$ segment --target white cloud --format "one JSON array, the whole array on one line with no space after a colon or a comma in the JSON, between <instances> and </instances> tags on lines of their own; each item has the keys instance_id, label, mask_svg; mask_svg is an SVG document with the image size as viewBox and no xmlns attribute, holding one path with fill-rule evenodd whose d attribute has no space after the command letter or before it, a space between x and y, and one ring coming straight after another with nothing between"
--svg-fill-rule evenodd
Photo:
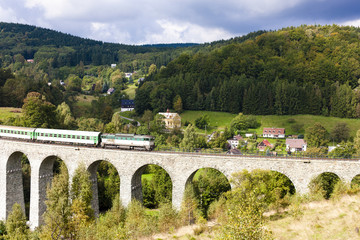
<instances>
[{"instance_id":1,"label":"white cloud","mask_svg":"<svg viewBox=\"0 0 360 240\"><path fill-rule=\"evenodd\" d=\"M308 23L310 18L312 22L318 22L321 18L327 24L330 15L330 21L334 21L333 15L327 12L323 13L319 12L319 16L309 16L305 11L316 3L324 1L324 4L334 0L223 0L175 0L167 1L155 0L151 1L145 0L85 0L0 0L0 21L27 23L60 31L83 37L104 41L117 42L129 44L183 42L208 42L237 36L241 33L263 29L275 29L296 24ZM360 26L359 20L354 20L343 24ZM296 13L294 17L291 13Z\"/></svg>"},{"instance_id":2,"label":"white cloud","mask_svg":"<svg viewBox=\"0 0 360 240\"><path fill-rule=\"evenodd\" d=\"M104 0L100 1L96 0L90 0L86 1L82 0L24 0L26 7L31 9L35 8L39 8L43 10L44 16L48 19L67 19L86 20L90 21L96 19L101 19L112 18L121 16L130 17L134 15L138 5L142 6L141 5L143 0L128 1L122 0Z\"/></svg>"},{"instance_id":3,"label":"white cloud","mask_svg":"<svg viewBox=\"0 0 360 240\"><path fill-rule=\"evenodd\" d=\"M17 17L15 11L13 9L9 8L2 8L0 5L0 21L6 22L10 22L25 23L25 20Z\"/></svg>"},{"instance_id":4,"label":"white cloud","mask_svg":"<svg viewBox=\"0 0 360 240\"><path fill-rule=\"evenodd\" d=\"M343 23L342 23L339 25L350 26L360 27L360 19L356 19L356 20L347 21Z\"/></svg>"},{"instance_id":5,"label":"white cloud","mask_svg":"<svg viewBox=\"0 0 360 240\"><path fill-rule=\"evenodd\" d=\"M107 39L107 41L117 43L130 43L131 37L129 33L124 29L120 30L116 25L112 24L104 23L95 22L91 23L91 32L88 38L97 39L97 40L102 39Z\"/></svg>"},{"instance_id":6,"label":"white cloud","mask_svg":"<svg viewBox=\"0 0 360 240\"><path fill-rule=\"evenodd\" d=\"M304 0L290 0L286 1L282 0L251 0L253 1L245 0L230 0L225 2L225 4L236 8L236 10L240 11L248 16L254 17L255 16L259 17L259 15L264 16L272 15L272 14L280 12L286 9L291 8L297 5L302 2L304 2Z\"/></svg>"},{"instance_id":7,"label":"white cloud","mask_svg":"<svg viewBox=\"0 0 360 240\"><path fill-rule=\"evenodd\" d=\"M216 40L229 38L234 35L220 28L203 27L192 23L186 22L173 21L162 19L155 22L161 27L161 31L157 33L149 32L147 34L144 43L178 43L201 42L210 42Z\"/></svg>"}]
</instances>

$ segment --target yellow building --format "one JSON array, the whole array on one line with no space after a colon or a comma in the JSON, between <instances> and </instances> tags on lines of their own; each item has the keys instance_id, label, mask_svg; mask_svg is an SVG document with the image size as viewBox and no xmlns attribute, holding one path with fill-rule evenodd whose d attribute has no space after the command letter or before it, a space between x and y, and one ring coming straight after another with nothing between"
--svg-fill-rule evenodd
<instances>
[{"instance_id":1,"label":"yellow building","mask_svg":"<svg viewBox=\"0 0 360 240\"><path fill-rule=\"evenodd\" d=\"M169 110L166 112L159 112L159 114L164 116L163 120L165 124L165 127L168 129L180 128L181 126L181 118L179 114L177 113L170 113Z\"/></svg>"}]
</instances>

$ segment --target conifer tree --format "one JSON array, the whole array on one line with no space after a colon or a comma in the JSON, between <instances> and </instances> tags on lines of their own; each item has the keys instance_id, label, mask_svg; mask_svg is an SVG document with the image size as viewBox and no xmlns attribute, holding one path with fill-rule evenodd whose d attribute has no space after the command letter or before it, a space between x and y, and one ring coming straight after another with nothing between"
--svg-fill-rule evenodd
<instances>
[{"instance_id":1,"label":"conifer tree","mask_svg":"<svg viewBox=\"0 0 360 240\"><path fill-rule=\"evenodd\" d=\"M70 236L69 229L69 224L71 216L69 194L69 178L67 170L65 164L62 163L60 167L60 172L53 178L51 186L47 190L47 199L45 203L47 207L46 211L43 216L44 220L44 225L41 233L41 237L45 239L56 239L67 238Z\"/></svg>"},{"instance_id":2,"label":"conifer tree","mask_svg":"<svg viewBox=\"0 0 360 240\"><path fill-rule=\"evenodd\" d=\"M6 222L6 226L7 234L8 239L19 240L24 240L29 239L29 232L28 227L26 224L26 219L24 211L18 203L15 203L12 208L12 212L10 213Z\"/></svg>"},{"instance_id":3,"label":"conifer tree","mask_svg":"<svg viewBox=\"0 0 360 240\"><path fill-rule=\"evenodd\" d=\"M190 124L191 125L188 125L184 132L184 137L180 144L180 148L183 148L187 150L192 150L195 148L197 135L195 131L194 126Z\"/></svg>"}]
</instances>

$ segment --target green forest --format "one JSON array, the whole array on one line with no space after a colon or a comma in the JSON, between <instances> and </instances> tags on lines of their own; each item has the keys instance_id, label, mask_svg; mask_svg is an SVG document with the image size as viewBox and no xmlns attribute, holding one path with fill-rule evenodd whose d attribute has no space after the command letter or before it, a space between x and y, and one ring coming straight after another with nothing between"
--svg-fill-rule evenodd
<instances>
[{"instance_id":1,"label":"green forest","mask_svg":"<svg viewBox=\"0 0 360 240\"><path fill-rule=\"evenodd\" d=\"M171 108L175 97L180 96L183 104L183 108L189 110L204 110L261 115L273 114L280 115L308 114L352 118L358 117L360 112L358 85L360 74L359 68L360 52L359 38L360 34L360 29L353 27L341 27L336 25L326 26L305 26L291 27L272 32L268 32L256 35L242 42L231 40L208 51L187 52L183 53L165 67L150 75L138 90L136 97L136 110L140 115L146 108L156 111Z\"/></svg>"}]
</instances>

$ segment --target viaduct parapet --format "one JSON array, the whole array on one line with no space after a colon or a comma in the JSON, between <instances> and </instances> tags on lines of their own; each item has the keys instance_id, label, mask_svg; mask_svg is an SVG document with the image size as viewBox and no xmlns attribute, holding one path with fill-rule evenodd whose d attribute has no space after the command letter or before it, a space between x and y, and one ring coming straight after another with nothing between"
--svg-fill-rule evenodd
<instances>
[{"instance_id":1,"label":"viaduct parapet","mask_svg":"<svg viewBox=\"0 0 360 240\"><path fill-rule=\"evenodd\" d=\"M306 193L311 179L325 172L331 172L337 175L345 181L350 182L356 175L360 174L360 162L356 160L349 161L341 160L317 160L286 158L245 157L241 156L219 155L212 155L134 151L55 145L4 140L0 140L0 186L0 214L0 219L5 220L10 212L13 204L17 202L24 208L24 200L21 165L21 159L24 153L29 161L31 169L30 208L30 223L32 228L39 226L42 222L42 216L46 209L45 201L46 197L46 188L53 176L53 165L56 157L60 158L66 165L71 180L77 167L83 162L90 173L93 184L93 208L98 215L98 201L96 171L100 161L106 161L110 163L117 169L120 179L120 198L123 205L127 206L133 197L142 200L141 175L147 165L154 164L163 168L169 175L172 181L172 199L174 207L180 208L186 184L191 181L196 171L202 168L214 168L221 172L230 180L232 174L246 169L250 171L256 169L273 170L286 175L293 183L298 193Z\"/></svg>"}]
</instances>

